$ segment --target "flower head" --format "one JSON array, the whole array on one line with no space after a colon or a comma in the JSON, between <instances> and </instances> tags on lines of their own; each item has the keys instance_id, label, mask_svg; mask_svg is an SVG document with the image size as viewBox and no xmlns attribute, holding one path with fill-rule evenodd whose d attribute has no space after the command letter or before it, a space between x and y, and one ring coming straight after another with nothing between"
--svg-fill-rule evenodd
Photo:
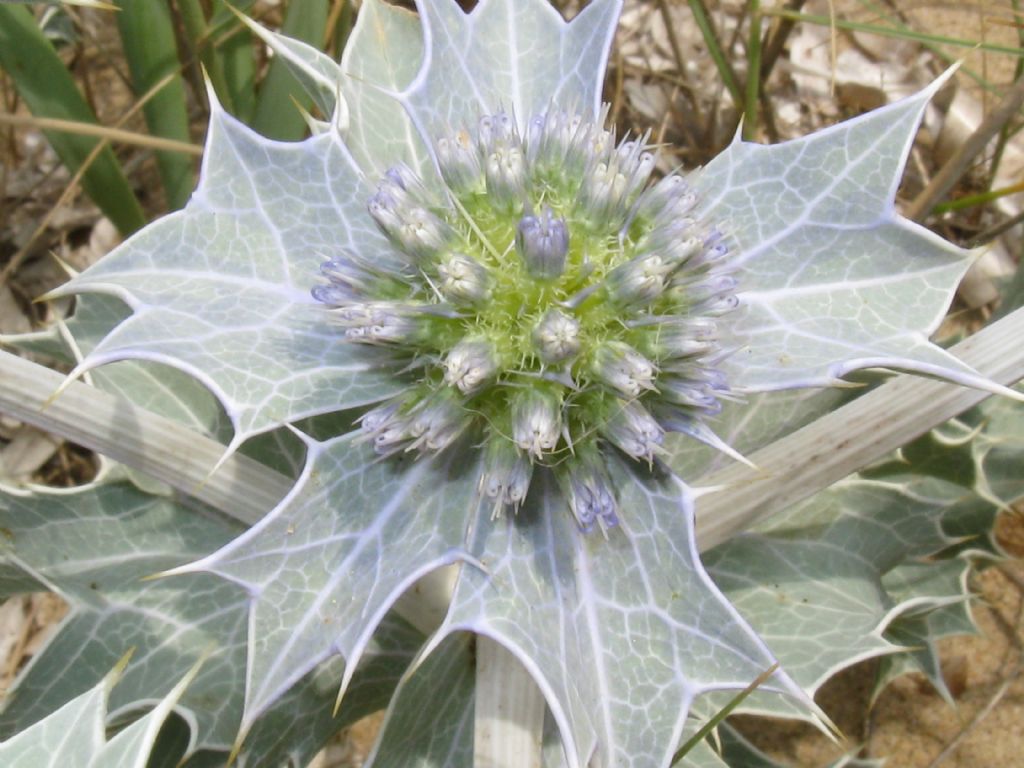
<instances>
[{"instance_id":1,"label":"flower head","mask_svg":"<svg viewBox=\"0 0 1024 768\"><path fill-rule=\"evenodd\" d=\"M727 238L700 218L700 201L686 180L674 173L651 185L655 157L642 139L617 143L611 130L554 107L528 121L524 138L509 115L499 112L435 141L443 188L431 188L404 165L387 170L367 206L374 221L404 258L399 266L369 268L356 258L336 257L321 267L326 282L314 289L314 297L330 306L350 341L386 346L400 361L400 369L416 373L407 391L364 415L360 426L379 452L444 450L469 429L483 442L486 459L479 492L495 500L495 509L520 506L537 464L556 472L580 526L610 528L617 520L615 497L602 462L610 450L650 465L661 451L665 433L684 423L692 435L694 420L717 412L729 385L714 365L721 357L715 319L737 308L736 281L730 274Z\"/></svg>"}]
</instances>

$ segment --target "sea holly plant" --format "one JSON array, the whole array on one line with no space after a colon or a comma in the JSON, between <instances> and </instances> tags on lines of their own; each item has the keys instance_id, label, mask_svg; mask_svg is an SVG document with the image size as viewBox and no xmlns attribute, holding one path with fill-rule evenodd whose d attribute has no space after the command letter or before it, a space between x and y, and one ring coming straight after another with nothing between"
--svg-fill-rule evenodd
<instances>
[{"instance_id":1,"label":"sea holly plant","mask_svg":"<svg viewBox=\"0 0 1024 768\"><path fill-rule=\"evenodd\" d=\"M74 492L11 491L2 498L5 592L47 586L67 596L72 615L22 675L0 719L7 732L20 731L67 702L47 683L72 637L83 662L74 694L89 689L133 643L147 650L125 670L123 707L166 695L200 657L205 659L177 705L190 725L187 766L305 764L337 727L373 705L389 709L373 757L374 765L472 766L476 754L503 742L486 728L488 703L500 697L483 661L514 664L508 697L536 694L547 710L520 725L551 766L668 766L684 737L774 663L782 664L746 706L753 711L816 719L812 695L827 676L858 659L894 652L910 636L924 648L905 665L936 676L932 636L970 623L954 611L963 598L956 563L928 570L921 559L983 538L1000 503L980 469L969 482L942 479L907 462L813 495L789 488L764 497L797 499L751 534L721 543L701 562L693 517L738 502L743 486L703 487L711 468L745 466L770 442L833 408L843 376L865 367L909 371L1014 396L930 341L971 256L896 215L893 198L919 119L938 83L920 94L807 138L773 147L736 142L706 167L687 173L666 169L647 135L617 135L601 105L601 83L619 11L618 0L595 0L569 23L543 0L484 0L468 15L451 0L421 0L417 13L366 0L340 64L300 43L257 29L306 86L325 119L310 118L313 138L290 144L263 139L213 104L200 185L185 208L150 225L56 293L80 297L76 316L61 333L10 341L78 358L71 378L93 377L97 390L66 383L50 408L73 396L145 406L193 429L189 452L219 439L220 456L197 477L175 464L176 426L147 434L139 454L111 445L124 462L157 470L183 497L111 466L91 486ZM427 576L456 566L439 627L413 609ZM238 466L254 467L250 486L215 498L206 493ZM281 492L244 521L225 521L198 499L236 517L269 487ZM685 758L695 765L727 765L727 757L703 742ZM161 378L168 365L191 378ZM501 760L534 759L511 750Z\"/></svg>"}]
</instances>

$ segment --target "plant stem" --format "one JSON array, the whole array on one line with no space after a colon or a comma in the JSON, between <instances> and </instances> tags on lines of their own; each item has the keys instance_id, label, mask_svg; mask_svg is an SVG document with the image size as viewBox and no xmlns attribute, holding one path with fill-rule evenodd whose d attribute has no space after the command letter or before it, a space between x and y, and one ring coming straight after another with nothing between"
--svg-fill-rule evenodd
<instances>
[{"instance_id":1,"label":"plant stem","mask_svg":"<svg viewBox=\"0 0 1024 768\"><path fill-rule=\"evenodd\" d=\"M991 227L976 234L966 243L965 247L971 249L986 245L1003 233L1024 222L1024 211L999 222ZM1008 306L1007 297L1014 294L1014 288L1008 286L1000 298L999 308L993 319L997 319L1003 315L1008 314L1002 310ZM1018 265L1015 275L1024 274ZM1017 305L1010 308L1016 309ZM1014 281L1018 280L1015 276Z\"/></svg>"},{"instance_id":2,"label":"plant stem","mask_svg":"<svg viewBox=\"0 0 1024 768\"><path fill-rule=\"evenodd\" d=\"M288 491L293 482L288 478L245 456L236 454L225 460L217 471L212 472L225 453L225 446L166 418L141 409L125 398L103 392L80 382L67 384L66 377L59 373L6 352L0 352L0 412L107 456L153 477L249 526L259 521ZM56 394L66 384L64 391Z\"/></svg>"},{"instance_id":3,"label":"plant stem","mask_svg":"<svg viewBox=\"0 0 1024 768\"><path fill-rule=\"evenodd\" d=\"M789 435L747 456L757 469L738 463L700 479L698 485L719 490L697 499L697 532L699 549L704 552L763 519L826 488L966 410L989 396L985 392L951 385L943 381L906 374L897 377ZM1019 344L1020 334L1024 333L1024 308L993 324L953 347L951 352L994 382L1010 386L1024 377L1024 345Z\"/></svg>"},{"instance_id":4,"label":"plant stem","mask_svg":"<svg viewBox=\"0 0 1024 768\"><path fill-rule=\"evenodd\" d=\"M541 752L545 702L542 694L527 671L509 651L490 638L478 635L476 647L476 693L474 707L474 768L541 768Z\"/></svg>"}]
</instances>

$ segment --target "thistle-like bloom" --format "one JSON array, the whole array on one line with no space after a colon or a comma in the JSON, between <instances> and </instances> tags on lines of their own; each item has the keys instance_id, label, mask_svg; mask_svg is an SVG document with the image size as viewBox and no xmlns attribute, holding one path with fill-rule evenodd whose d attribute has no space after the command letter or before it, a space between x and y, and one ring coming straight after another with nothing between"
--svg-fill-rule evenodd
<instances>
[{"instance_id":1,"label":"thistle-like bloom","mask_svg":"<svg viewBox=\"0 0 1024 768\"><path fill-rule=\"evenodd\" d=\"M729 383L715 365L725 353L717 341L716 319L738 307L727 236L703 219L698 198L684 178L673 174L651 184L655 158L642 139L617 143L611 130L554 107L528 121L524 139L509 115L497 112L435 141L443 188L431 189L405 165L389 169L368 202L369 214L404 258L404 263L372 269L356 258L335 257L320 268L325 281L312 294L329 306L349 341L383 346L396 356L396 370L409 371L409 390L373 409L360 420L362 430L381 455L401 451L439 452L469 431L485 447L485 469L479 481L480 494L494 499L496 512L521 505L537 465L555 473L581 528L610 528L618 519L615 497L603 461L611 450L650 465L661 451L665 432L679 429L717 444L710 429L693 425L718 412Z\"/></svg>"}]
</instances>

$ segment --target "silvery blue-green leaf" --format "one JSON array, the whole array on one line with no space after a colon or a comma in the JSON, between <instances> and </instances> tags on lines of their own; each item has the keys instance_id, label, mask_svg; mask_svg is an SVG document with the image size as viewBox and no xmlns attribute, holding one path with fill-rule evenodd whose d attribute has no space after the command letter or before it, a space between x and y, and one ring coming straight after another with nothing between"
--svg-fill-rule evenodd
<instances>
[{"instance_id":1,"label":"silvery blue-green leaf","mask_svg":"<svg viewBox=\"0 0 1024 768\"><path fill-rule=\"evenodd\" d=\"M426 149L409 116L393 95L407 88L423 65L423 34L419 19L415 14L380 0L367 0L362 6L341 61L342 89L347 108L347 121L338 126L355 159L369 173L380 175L400 160L423 173L433 173Z\"/></svg>"},{"instance_id":2,"label":"silvery blue-green leaf","mask_svg":"<svg viewBox=\"0 0 1024 768\"><path fill-rule=\"evenodd\" d=\"M852 477L816 495L775 518L758 532L738 536L705 554L705 562L717 584L778 657L784 667L810 694L839 670L865 658L892 653L901 648L885 632L894 620L922 605L922 596L886 587L885 576L909 560L933 554L959 542L963 536L988 534L997 509L989 502L958 485L933 478L908 474L883 481ZM743 705L746 710L786 716L800 716L784 700L757 692Z\"/></svg>"},{"instance_id":3,"label":"silvery blue-green leaf","mask_svg":"<svg viewBox=\"0 0 1024 768\"><path fill-rule=\"evenodd\" d=\"M47 718L38 722L35 726L15 735L0 745L5 763L26 766L48 766L67 765L74 768L87 766L91 756L101 750L105 742L105 722L107 707L106 699L113 684L113 674L90 689L86 690Z\"/></svg>"},{"instance_id":4,"label":"silvery blue-green leaf","mask_svg":"<svg viewBox=\"0 0 1024 768\"><path fill-rule=\"evenodd\" d=\"M39 330L17 334L0 334L0 344L40 355L65 364L74 364L76 360L74 346L80 354L86 354L116 326L130 316L130 311L119 299L103 296L83 296L76 300L73 314L64 320L65 333L58 322Z\"/></svg>"},{"instance_id":5,"label":"silvery blue-green leaf","mask_svg":"<svg viewBox=\"0 0 1024 768\"><path fill-rule=\"evenodd\" d=\"M454 768L473 765L473 727L475 668L472 637L466 633L454 632L444 637L436 648L428 653L413 667L395 692L373 753L367 763L373 768ZM568 764L557 726L549 710L545 720L543 765L547 768L563 768ZM703 740L687 753L685 765L700 768L727 768L726 762ZM702 725L691 718L686 721L680 741L686 741Z\"/></svg>"},{"instance_id":6,"label":"silvery blue-green leaf","mask_svg":"<svg viewBox=\"0 0 1024 768\"><path fill-rule=\"evenodd\" d=\"M837 547L823 545L815 541L788 541L759 536L741 536L705 556L710 573L734 606L746 617L783 664L784 669L811 692L844 666L897 649L882 637L883 624L892 606L871 563ZM792 716L798 715L787 702L754 693L745 704L745 710Z\"/></svg>"},{"instance_id":7,"label":"silvery blue-green leaf","mask_svg":"<svg viewBox=\"0 0 1024 768\"><path fill-rule=\"evenodd\" d=\"M906 674L916 673L924 676L940 696L952 707L956 707L954 696L950 691L942 673L938 642L941 638L975 633L973 628L965 628L958 617L950 621L954 614L964 612L952 607L945 607L907 617L899 617L887 628L886 637L890 642L903 648L902 652L885 656L880 659L872 696L874 700L893 681ZM948 622L953 625L948 631L942 625Z\"/></svg>"},{"instance_id":8,"label":"silvery blue-green leaf","mask_svg":"<svg viewBox=\"0 0 1024 768\"><path fill-rule=\"evenodd\" d=\"M222 760L235 741L244 701L248 596L230 582L204 574L145 581L156 572L197 558L229 540L238 530L215 519L143 493L126 484L109 483L68 492L40 493L13 492L0 494L0 518L7 533L0 545L0 561L14 572L30 575L36 584L3 579L0 590L8 594L21 589L50 588L70 603L71 610L47 645L35 655L10 692L0 717L0 731L8 735L41 719L87 688L129 648L135 648L134 659L110 700L115 710L132 709L165 693L201 656L207 659L179 704L196 722L195 749L220 751ZM389 618L376 634L369 654L350 684L356 695L336 719L331 715L341 665L315 671L254 726L251 735L259 755L274 755L276 750L312 755L335 730L384 704L423 638L401 621ZM280 745L278 737L288 723L303 725L302 737Z\"/></svg>"},{"instance_id":9,"label":"silvery blue-green leaf","mask_svg":"<svg viewBox=\"0 0 1024 768\"><path fill-rule=\"evenodd\" d=\"M198 743L227 747L232 743L240 712L240 699L223 696L224 680L243 680L245 657L245 594L235 586L207 575L191 576L173 583L169 580L143 581L147 576L203 555L238 533L237 529L202 515L183 511L171 501L148 496L125 484L105 484L67 493L4 493L0 498L4 526L13 533L0 544L3 559L62 596L72 607L57 632L21 675L0 716L0 730L7 734L36 721L91 686L99 673L110 667L132 647L136 656L112 696L111 705L118 709L165 694L209 647L211 637L217 639L217 646L182 699L181 707L200 711ZM51 683L60 678L60 688Z\"/></svg>"},{"instance_id":10,"label":"silvery blue-green leaf","mask_svg":"<svg viewBox=\"0 0 1024 768\"><path fill-rule=\"evenodd\" d=\"M910 563L893 570L884 578L885 588L907 608L906 612L896 618L886 629L886 639L905 648L906 652L882 658L875 684L875 697L896 677L912 672L923 674L951 707L957 706L941 671L938 643L940 638L977 633L977 628L970 611L967 577L971 567L966 561L954 559L932 563Z\"/></svg>"},{"instance_id":11,"label":"silvery blue-green leaf","mask_svg":"<svg viewBox=\"0 0 1024 768\"><path fill-rule=\"evenodd\" d=\"M344 676L344 660L337 656L319 665L301 681L273 704L252 726L233 765L243 768L285 765L306 766L323 747L330 737L364 717L385 708L394 695L396 686L424 641L423 634L395 615L388 615L378 628L349 686L349 694L335 714L339 680ZM242 683L232 694L242 697Z\"/></svg>"},{"instance_id":12,"label":"silvery blue-green leaf","mask_svg":"<svg viewBox=\"0 0 1024 768\"><path fill-rule=\"evenodd\" d=\"M5 599L14 595L46 590L45 586L13 565L0 558L0 598Z\"/></svg>"},{"instance_id":13,"label":"silvery blue-green leaf","mask_svg":"<svg viewBox=\"0 0 1024 768\"><path fill-rule=\"evenodd\" d=\"M993 504L975 494L966 492L962 486L939 479L907 473L882 479L849 478L773 517L757 530L761 533L783 539L800 541L810 537L836 548L844 547L882 574L911 558L927 556L960 542L964 536L988 535L993 521Z\"/></svg>"},{"instance_id":14,"label":"silvery blue-green leaf","mask_svg":"<svg viewBox=\"0 0 1024 768\"><path fill-rule=\"evenodd\" d=\"M1022 451L1014 429L1021 405L996 397L897 451L896 457L848 479L772 518L757 531L727 542L704 556L711 575L809 694L839 670L864 657L882 653L883 683L908 670L925 672L943 691L934 648L935 638L973 631L964 580L965 563L960 560L922 559L940 552L964 550L985 555L994 551L990 535L1002 501L992 491L988 476L995 465L1004 468L1010 500L1020 487L1018 479ZM781 714L785 700L754 694L747 709ZM997 464L984 463L992 450L1005 451ZM917 649L893 655L894 650Z\"/></svg>"},{"instance_id":15,"label":"silvery blue-green leaf","mask_svg":"<svg viewBox=\"0 0 1024 768\"><path fill-rule=\"evenodd\" d=\"M210 125L201 184L185 209L150 225L58 292L99 292L119 297L134 311L84 359L79 372L121 359L141 359L169 364L194 376L219 397L235 429L233 447L252 436L302 417L359 406L385 398L399 388L398 382L362 351L340 342L338 330L310 295L321 262L345 249L360 249L388 259L391 249L364 209L370 186L335 134L325 134L299 144L276 143L260 138L215 106Z\"/></svg>"},{"instance_id":16,"label":"silvery blue-green leaf","mask_svg":"<svg viewBox=\"0 0 1024 768\"><path fill-rule=\"evenodd\" d=\"M612 477L621 494L622 524L607 537L580 535L548 475L537 481L519 514L492 522L489 509L482 509L474 526L470 552L487 570L463 566L441 636L465 629L497 640L516 656L536 680L558 724L570 768L590 764L625 766L666 766L679 741L693 699L711 690L743 689L774 662L772 656L710 581L697 559L692 530L692 500L686 486L669 474L650 479L620 466ZM777 673L767 687L798 694L788 677Z\"/></svg>"},{"instance_id":17,"label":"silvery blue-green leaf","mask_svg":"<svg viewBox=\"0 0 1024 768\"><path fill-rule=\"evenodd\" d=\"M883 584L888 594L905 608L901 617L906 619L932 612L938 608L948 606L957 608L942 619L944 626L963 632L973 632L976 628L969 610L967 580L972 565L965 557L934 561L920 560L909 561L887 572L883 578Z\"/></svg>"},{"instance_id":18,"label":"silvery blue-green leaf","mask_svg":"<svg viewBox=\"0 0 1024 768\"><path fill-rule=\"evenodd\" d=\"M988 456L987 445L1005 450L1004 466L1010 466L1016 449L1016 467L1022 455L1016 442L987 438L981 424L998 431L1012 426L1020 404L996 398L902 448L893 460L882 463L772 517L754 534L737 538L705 555L714 579L777 654L784 667L812 694L823 681L861 658L878 653L888 655L900 648L921 646L920 650L883 660L887 680L912 668L928 673L936 664L930 637L971 631L962 561L918 560L952 548L984 553L992 552L991 530L1000 505L990 491L981 456ZM745 709L783 715L784 699L755 694ZM1001 418L988 422L986 412L996 408Z\"/></svg>"},{"instance_id":19,"label":"silvery blue-green leaf","mask_svg":"<svg viewBox=\"0 0 1024 768\"><path fill-rule=\"evenodd\" d=\"M177 685L149 712L117 733L93 759L89 765L97 767L116 766L120 768L146 768L151 765L151 757L159 757L153 752L158 743L157 737L165 721L179 701L187 688L195 678L202 664L201 658Z\"/></svg>"},{"instance_id":20,"label":"silvery blue-green leaf","mask_svg":"<svg viewBox=\"0 0 1024 768\"><path fill-rule=\"evenodd\" d=\"M216 573L250 594L249 651L243 730L318 663L338 653L344 656L349 666L339 682L343 690L378 625L396 599L422 575L462 558L466 525L477 509L478 462L451 450L438 459L381 461L367 445L354 445L348 435L326 443L309 442L308 463L294 490L260 523L212 555L177 571Z\"/></svg>"},{"instance_id":21,"label":"silvery blue-green leaf","mask_svg":"<svg viewBox=\"0 0 1024 768\"><path fill-rule=\"evenodd\" d=\"M427 63L402 97L423 133L433 138L453 129L474 125L481 116L503 109L523 124L532 116L545 111L552 104L575 107L585 114L597 115L606 65L622 0L594 0L568 24L547 0L484 0L467 16L453 0L422 0L419 4L425 30Z\"/></svg>"},{"instance_id":22,"label":"silvery blue-green leaf","mask_svg":"<svg viewBox=\"0 0 1024 768\"><path fill-rule=\"evenodd\" d=\"M146 768L159 729L199 669L195 665L148 713L108 740L106 736L107 713L111 709L109 699L128 658L124 660L93 687L81 694L41 721L0 744L0 764L10 768Z\"/></svg>"},{"instance_id":23,"label":"silvery blue-green leaf","mask_svg":"<svg viewBox=\"0 0 1024 768\"><path fill-rule=\"evenodd\" d=\"M423 642L422 634L397 617L388 616L375 635L370 652L366 655L350 686L351 695L335 715L334 706L337 696L337 682L344 673L344 661L338 656L318 666L253 723L232 764L240 768L258 768L264 766L306 766L331 738L360 719L385 707L392 696L396 685ZM187 759L183 768L223 768L229 755L228 750L198 750ZM244 681L232 681L230 695L242 699Z\"/></svg>"},{"instance_id":24,"label":"silvery blue-green leaf","mask_svg":"<svg viewBox=\"0 0 1024 768\"><path fill-rule=\"evenodd\" d=\"M399 685L390 703L374 749L366 765L373 768L473 768L473 729L475 666L472 650L473 640L468 634L450 636L432 653L411 669Z\"/></svg>"},{"instance_id":25,"label":"silvery blue-green leaf","mask_svg":"<svg viewBox=\"0 0 1024 768\"><path fill-rule=\"evenodd\" d=\"M970 255L895 213L893 199L915 133L926 104L942 80L921 93L806 137L771 147L736 141L697 175L696 185L703 197L703 211L730 236L738 247L741 317L722 328L738 351L722 364L734 389L751 392L831 384L854 368L891 367L927 373L990 389L985 380L926 339L946 313L958 282L971 262Z\"/></svg>"},{"instance_id":26,"label":"silvery blue-green leaf","mask_svg":"<svg viewBox=\"0 0 1024 768\"><path fill-rule=\"evenodd\" d=\"M988 504L980 520L964 514L953 515L944 527L950 535L960 537L964 547L983 556L996 553L998 549L991 537L993 518L996 511L1016 503L1024 494L1020 470L1024 449L1021 439L1024 411L1018 403L1002 398L993 398L897 452L899 461L873 468L873 474L911 466L915 472L946 476L963 487L970 488ZM875 690L876 695L893 679L909 672L923 673L947 702L954 702L940 670L937 642L940 638L976 632L965 583L967 567L962 561L950 560L934 563L909 563L898 567L884 576L886 590L901 602L922 605L920 610L909 610L896 618L886 629L886 639L909 648L908 652L883 658Z\"/></svg>"},{"instance_id":27,"label":"silvery blue-green leaf","mask_svg":"<svg viewBox=\"0 0 1024 768\"><path fill-rule=\"evenodd\" d=\"M1012 401L1002 398L993 398L959 418L965 430L972 435L982 429L970 443L974 455L976 488L979 493L1001 505L1008 507L1024 497L1024 475L1021 471L1021 458L1024 453L1024 408Z\"/></svg>"}]
</instances>

